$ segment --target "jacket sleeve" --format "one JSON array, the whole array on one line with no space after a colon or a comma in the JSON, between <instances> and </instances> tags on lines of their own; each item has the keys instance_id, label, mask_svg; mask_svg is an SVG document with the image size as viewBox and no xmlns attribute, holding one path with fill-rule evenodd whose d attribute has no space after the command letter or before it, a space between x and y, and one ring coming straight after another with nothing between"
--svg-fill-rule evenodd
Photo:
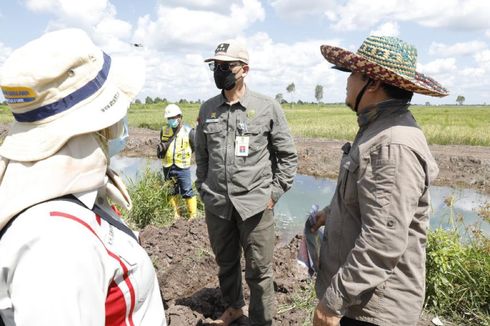
<instances>
[{"instance_id":1,"label":"jacket sleeve","mask_svg":"<svg viewBox=\"0 0 490 326\"><path fill-rule=\"evenodd\" d=\"M196 188L200 193L202 183L204 182L207 176L208 168L208 152L207 145L206 136L203 131L202 106L199 113L198 122L195 131L194 142L195 149L196 171L196 180L195 182Z\"/></svg>"},{"instance_id":2,"label":"jacket sleeve","mask_svg":"<svg viewBox=\"0 0 490 326\"><path fill-rule=\"evenodd\" d=\"M274 202L277 202L279 199L292 185L297 168L297 153L284 113L279 103L273 100L273 124L271 129L270 138L272 149L272 153L274 157L275 161L273 165L273 173L272 192L271 196Z\"/></svg>"},{"instance_id":3,"label":"jacket sleeve","mask_svg":"<svg viewBox=\"0 0 490 326\"><path fill-rule=\"evenodd\" d=\"M189 132L189 142L192 152L195 152L195 128L192 128Z\"/></svg>"},{"instance_id":4,"label":"jacket sleeve","mask_svg":"<svg viewBox=\"0 0 490 326\"><path fill-rule=\"evenodd\" d=\"M347 258L345 263L333 277L321 301L327 309L341 316L348 306L360 303L362 294L373 290L389 278L405 251L408 244L409 228L418 205L418 201L427 188L424 169L418 157L412 150L405 146L394 144L379 147L370 151L368 163L357 181L358 196L361 218L361 232Z\"/></svg>"}]
</instances>

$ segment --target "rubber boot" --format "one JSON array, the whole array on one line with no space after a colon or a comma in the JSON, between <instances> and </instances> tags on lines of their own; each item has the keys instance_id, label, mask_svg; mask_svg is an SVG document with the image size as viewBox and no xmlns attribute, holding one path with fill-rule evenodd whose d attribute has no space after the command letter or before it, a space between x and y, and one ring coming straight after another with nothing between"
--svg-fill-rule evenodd
<instances>
[{"instance_id":1,"label":"rubber boot","mask_svg":"<svg viewBox=\"0 0 490 326\"><path fill-rule=\"evenodd\" d=\"M197 200L195 196L188 198L185 199L188 213L189 215L189 219L193 219L197 217Z\"/></svg>"},{"instance_id":2,"label":"rubber boot","mask_svg":"<svg viewBox=\"0 0 490 326\"><path fill-rule=\"evenodd\" d=\"M173 209L174 213L174 219L178 219L181 217L179 204L178 203L178 196L171 196L169 200L170 203Z\"/></svg>"}]
</instances>

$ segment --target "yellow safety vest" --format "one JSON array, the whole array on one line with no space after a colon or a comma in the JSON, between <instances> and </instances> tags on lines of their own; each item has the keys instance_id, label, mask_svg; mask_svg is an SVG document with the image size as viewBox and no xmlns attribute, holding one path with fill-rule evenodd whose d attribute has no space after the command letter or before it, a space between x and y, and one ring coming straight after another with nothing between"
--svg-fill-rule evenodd
<instances>
[{"instance_id":1,"label":"yellow safety vest","mask_svg":"<svg viewBox=\"0 0 490 326\"><path fill-rule=\"evenodd\" d=\"M167 168L174 164L180 168L189 168L191 165L191 160L192 150L190 144L189 135L191 128L187 126L183 125L180 129L176 136L169 145L164 157L162 160L162 165ZM168 126L162 126L161 139L164 142L168 141L173 135L173 129Z\"/></svg>"}]
</instances>

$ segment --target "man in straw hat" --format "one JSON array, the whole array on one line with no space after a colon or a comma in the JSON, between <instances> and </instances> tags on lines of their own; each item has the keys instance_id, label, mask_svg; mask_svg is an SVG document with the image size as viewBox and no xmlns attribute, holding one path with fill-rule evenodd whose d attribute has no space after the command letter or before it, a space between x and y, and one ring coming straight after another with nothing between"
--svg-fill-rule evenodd
<instances>
[{"instance_id":1,"label":"man in straw hat","mask_svg":"<svg viewBox=\"0 0 490 326\"><path fill-rule=\"evenodd\" d=\"M274 310L274 295L272 258L275 240L273 207L282 195L291 187L296 170L297 155L284 113L279 103L270 98L250 90L244 81L249 69L249 56L245 46L235 41L218 44L213 56L205 60L213 72L217 88L222 91L201 105L196 131L196 186L205 205L205 215L210 241L219 269L219 280L221 292L228 307L219 319L213 323L226 326L242 316L245 303L242 290L242 271L240 260L242 249L245 257L245 278L250 290L249 320L251 325L272 325Z\"/></svg>"},{"instance_id":2,"label":"man in straw hat","mask_svg":"<svg viewBox=\"0 0 490 326\"><path fill-rule=\"evenodd\" d=\"M0 317L6 325L166 325L162 299L152 262L138 242L138 238L124 223L111 207L109 200L126 209L131 209L131 200L121 180L109 167L110 157L122 149L127 135L127 110L131 101L143 85L144 67L141 61L112 58L94 45L86 33L78 29L65 29L45 34L14 51L4 64L0 81L1 89L15 119L0 149Z\"/></svg>"},{"instance_id":3,"label":"man in straw hat","mask_svg":"<svg viewBox=\"0 0 490 326\"><path fill-rule=\"evenodd\" d=\"M424 299L426 231L428 227L429 193L428 188L439 172L424 135L408 108L414 92L432 96L442 97L448 94L442 86L432 79L416 72L416 49L398 38L369 36L356 53L328 45L321 46L322 55L339 70L350 72L347 82L346 105L357 113L359 130L352 144L347 143L342 147L343 153L336 191L329 205L317 215L318 221L313 230L325 224L325 232L320 255L320 270L317 277L316 288L317 295L320 300L314 315L314 325L374 325L415 325L420 315Z\"/></svg>"}]
</instances>

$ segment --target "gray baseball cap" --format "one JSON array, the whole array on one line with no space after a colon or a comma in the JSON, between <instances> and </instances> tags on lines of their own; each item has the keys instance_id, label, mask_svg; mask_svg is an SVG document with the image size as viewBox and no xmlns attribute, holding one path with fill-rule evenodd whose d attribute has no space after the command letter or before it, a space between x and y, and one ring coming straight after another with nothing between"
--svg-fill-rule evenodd
<instances>
[{"instance_id":1,"label":"gray baseball cap","mask_svg":"<svg viewBox=\"0 0 490 326\"><path fill-rule=\"evenodd\" d=\"M217 60L220 61L240 61L246 64L250 63L249 62L249 57L248 52L244 44L236 41L227 41L229 42L220 43L217 47L215 51L215 56L205 59L204 62L208 62Z\"/></svg>"}]
</instances>

